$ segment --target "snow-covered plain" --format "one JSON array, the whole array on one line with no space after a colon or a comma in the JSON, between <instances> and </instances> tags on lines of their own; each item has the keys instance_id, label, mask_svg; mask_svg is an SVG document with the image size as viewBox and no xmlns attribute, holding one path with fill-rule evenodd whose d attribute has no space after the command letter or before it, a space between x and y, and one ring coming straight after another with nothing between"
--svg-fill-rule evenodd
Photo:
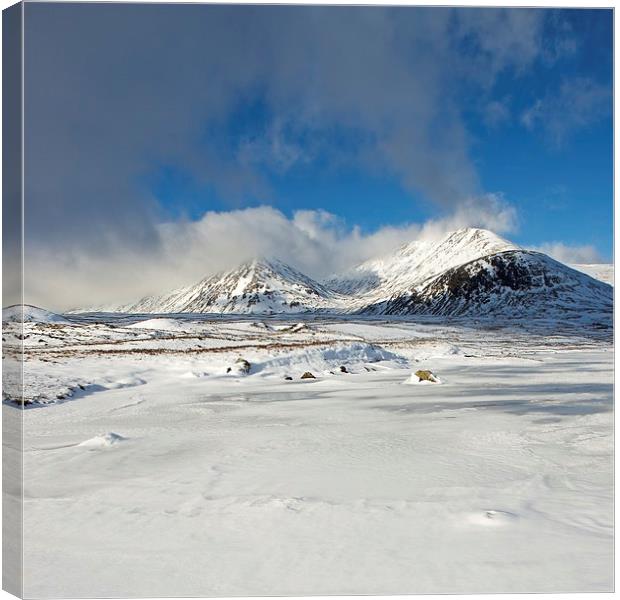
<instances>
[{"instance_id":1,"label":"snow-covered plain","mask_svg":"<svg viewBox=\"0 0 620 600\"><path fill-rule=\"evenodd\" d=\"M538 321L500 323L486 320L326 317L216 317L204 315L116 315L67 316L68 324L53 319L24 323L21 335L5 326L5 352L24 342L27 408L24 412L24 594L30 597L259 595L610 591L613 587L613 378L611 329ZM431 369L442 384L406 385L416 369ZM252 363L247 376L236 367L239 357ZM317 378L299 379L308 370Z\"/></svg>"}]
</instances>

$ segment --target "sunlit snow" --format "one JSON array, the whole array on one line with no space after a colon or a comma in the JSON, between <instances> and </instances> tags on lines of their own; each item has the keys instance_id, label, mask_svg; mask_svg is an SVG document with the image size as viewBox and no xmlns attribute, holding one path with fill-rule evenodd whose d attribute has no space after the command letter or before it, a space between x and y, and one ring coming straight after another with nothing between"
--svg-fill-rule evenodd
<instances>
[{"instance_id":1,"label":"sunlit snow","mask_svg":"<svg viewBox=\"0 0 620 600\"><path fill-rule=\"evenodd\" d=\"M69 316L70 322L27 321L23 326L26 383L24 477L25 595L30 596L181 596L507 592L609 591L613 587L612 344L610 329L547 321L507 322L485 320L334 317L255 317L191 315L118 315ZM442 383L403 385L419 368L431 370ZM5 349L17 348L22 326L5 324ZM240 359L250 362L250 372L226 371ZM5 409L18 411L9 394ZM316 378L300 379L307 370Z\"/></svg>"}]
</instances>

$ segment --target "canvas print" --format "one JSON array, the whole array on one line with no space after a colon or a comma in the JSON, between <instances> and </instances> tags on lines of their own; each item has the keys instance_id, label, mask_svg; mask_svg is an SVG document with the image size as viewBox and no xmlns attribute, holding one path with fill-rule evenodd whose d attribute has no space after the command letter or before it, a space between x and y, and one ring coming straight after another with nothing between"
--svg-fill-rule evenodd
<instances>
[{"instance_id":1,"label":"canvas print","mask_svg":"<svg viewBox=\"0 0 620 600\"><path fill-rule=\"evenodd\" d=\"M613 10L562 8L169 4L22 2L3 12L3 587L23 598L162 597L608 592L613 590Z\"/></svg>"}]
</instances>

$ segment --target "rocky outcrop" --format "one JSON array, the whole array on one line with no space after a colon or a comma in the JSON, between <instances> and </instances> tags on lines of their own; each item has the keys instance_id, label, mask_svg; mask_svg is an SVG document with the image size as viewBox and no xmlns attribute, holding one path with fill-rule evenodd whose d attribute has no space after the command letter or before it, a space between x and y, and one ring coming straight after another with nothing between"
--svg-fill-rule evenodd
<instances>
[{"instance_id":1,"label":"rocky outcrop","mask_svg":"<svg viewBox=\"0 0 620 600\"><path fill-rule=\"evenodd\" d=\"M402 315L408 314L457 316L468 315L480 316L491 315L504 315L512 317L522 317L579 318L585 315L611 315L613 308L613 289L608 285L570 268L541 253L519 250L494 254L451 269L425 282L417 288L397 294L386 300L364 308L359 313L366 314Z\"/></svg>"}]
</instances>

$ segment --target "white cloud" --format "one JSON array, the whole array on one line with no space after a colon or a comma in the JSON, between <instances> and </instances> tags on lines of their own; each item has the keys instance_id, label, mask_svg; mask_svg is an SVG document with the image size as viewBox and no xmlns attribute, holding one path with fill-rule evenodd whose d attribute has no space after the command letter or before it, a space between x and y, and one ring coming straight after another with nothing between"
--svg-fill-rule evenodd
<instances>
[{"instance_id":1,"label":"white cloud","mask_svg":"<svg viewBox=\"0 0 620 600\"><path fill-rule=\"evenodd\" d=\"M571 35L558 27L544 35L553 12L529 9L362 7L207 6L177 7L93 5L76 12L72 5L37 4L31 8L28 25L29 54L36 58L29 67L28 190L28 232L30 243L44 246L47 252L63 251L69 243L84 252L96 244L102 253L119 238L138 247L152 244L158 221L157 189L143 184L163 166L179 171L199 188L212 188L233 207L248 197L269 203L271 176L314 161L319 169L333 169L339 160L364 171L369 169L396 180L445 210L481 189L462 103L471 94L488 102L496 79L504 70L519 76L545 55L548 40ZM82 53L86 39L90 50L87 63Z\"/></svg>"},{"instance_id":2,"label":"white cloud","mask_svg":"<svg viewBox=\"0 0 620 600\"><path fill-rule=\"evenodd\" d=\"M274 208L267 206L222 212L208 212L198 221L179 221L160 224L157 228L157 241L146 249L118 245L105 254L89 254L68 248L62 253L55 254L29 249L27 260L26 298L28 302L58 310L81 306L130 301L149 294L160 293L195 282L201 278L258 256L276 257L317 278L346 269L362 261L390 252L402 244L417 239L435 238L451 230L466 226L482 226L500 233L513 230L516 224L515 209L496 194L467 200L448 216L426 222L382 227L371 233L363 233L359 227L323 210L299 210L290 218Z\"/></svg>"},{"instance_id":3,"label":"white cloud","mask_svg":"<svg viewBox=\"0 0 620 600\"><path fill-rule=\"evenodd\" d=\"M437 226L441 234L446 231L466 227L479 227L488 229L498 234L515 232L518 227L518 215L515 206L504 199L503 195L498 193L490 193L479 196L470 197L461 202L451 215L437 221L431 221L424 226L428 230Z\"/></svg>"},{"instance_id":4,"label":"white cloud","mask_svg":"<svg viewBox=\"0 0 620 600\"><path fill-rule=\"evenodd\" d=\"M544 253L561 262L568 264L595 264L603 262L602 258L594 246L590 245L568 245L561 242L551 242L529 248Z\"/></svg>"}]
</instances>

